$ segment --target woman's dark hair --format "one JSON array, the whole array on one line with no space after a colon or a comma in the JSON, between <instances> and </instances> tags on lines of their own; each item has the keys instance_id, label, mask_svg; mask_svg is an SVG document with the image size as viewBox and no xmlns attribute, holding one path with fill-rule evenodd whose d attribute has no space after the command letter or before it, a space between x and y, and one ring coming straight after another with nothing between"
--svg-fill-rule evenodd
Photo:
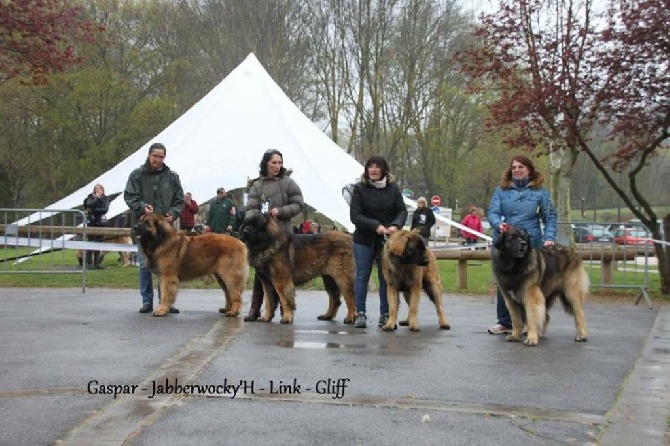
<instances>
[{"instance_id":1,"label":"woman's dark hair","mask_svg":"<svg viewBox=\"0 0 670 446\"><path fill-rule=\"evenodd\" d=\"M260 177L264 177L268 176L268 164L273 155L279 155L283 160L283 156L281 152L275 149L268 149L264 154L262 159L260 163ZM278 175L280 178L286 174L286 168L282 165Z\"/></svg>"},{"instance_id":2,"label":"woman's dark hair","mask_svg":"<svg viewBox=\"0 0 670 446\"><path fill-rule=\"evenodd\" d=\"M513 177L512 176L512 165L515 161L523 165L528 168L529 172L528 176L530 181L535 180L538 174L532 161L527 157L522 155L514 156L510 162L510 166L506 172L505 176L507 180L511 181Z\"/></svg>"},{"instance_id":3,"label":"woman's dark hair","mask_svg":"<svg viewBox=\"0 0 670 446\"><path fill-rule=\"evenodd\" d=\"M368 169L370 165L375 164L379 166L381 170L382 178L388 177L389 173L390 173L388 164L385 158L379 155L373 155L366 161L365 166L365 170L363 176L366 181L369 181Z\"/></svg>"}]
</instances>

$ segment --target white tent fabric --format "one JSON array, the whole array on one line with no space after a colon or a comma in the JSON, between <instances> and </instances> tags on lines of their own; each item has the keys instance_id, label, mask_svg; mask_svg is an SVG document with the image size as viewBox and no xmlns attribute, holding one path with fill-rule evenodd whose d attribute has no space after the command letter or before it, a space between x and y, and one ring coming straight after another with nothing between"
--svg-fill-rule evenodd
<instances>
[{"instance_id":1,"label":"white tent fabric","mask_svg":"<svg viewBox=\"0 0 670 446\"><path fill-rule=\"evenodd\" d=\"M269 149L277 149L283 153L285 167L293 170L292 176L301 188L305 201L319 212L353 232L354 227L349 218L349 206L342 193L344 187L359 180L364 167L338 146L301 112L277 85L262 66L252 52L246 59L209 93L163 131L113 168L73 193L50 205L46 209L70 209L81 205L96 183L103 184L107 195L123 192L130 172L145 162L150 145L155 142L162 142L167 147L166 164L179 174L185 192L190 192L199 204L215 196L216 188L221 187L230 190L246 186L248 178L257 178L262 154ZM107 217L111 219L128 209L121 195L111 202ZM437 214L438 219L462 228L458 223ZM406 205L416 208L416 202L405 198Z\"/></svg>"},{"instance_id":2,"label":"white tent fabric","mask_svg":"<svg viewBox=\"0 0 670 446\"><path fill-rule=\"evenodd\" d=\"M167 149L166 164L179 174L185 192L191 192L196 202L201 203L213 197L218 186L230 190L246 186L247 179L258 177L259 163L265 151L272 148L283 152L285 167L294 170L292 176L301 188L306 203L351 231L353 227L349 219L349 208L342 194L342 187L356 181L363 172L363 166L339 147L302 113L275 83L254 55L250 54L246 59L200 101L158 135L113 168L73 193L51 205L46 209L67 209L79 206L97 183L103 183L107 196L123 191L130 172L144 163L150 145L155 142L164 143ZM125 211L127 207L121 195L111 203L107 217L111 218Z\"/></svg>"}]
</instances>

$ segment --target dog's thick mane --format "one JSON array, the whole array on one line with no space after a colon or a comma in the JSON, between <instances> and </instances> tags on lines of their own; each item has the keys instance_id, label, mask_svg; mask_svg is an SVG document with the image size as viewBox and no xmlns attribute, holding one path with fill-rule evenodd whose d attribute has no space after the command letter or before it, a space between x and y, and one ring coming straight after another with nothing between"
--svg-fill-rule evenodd
<instances>
[{"instance_id":1,"label":"dog's thick mane","mask_svg":"<svg viewBox=\"0 0 670 446\"><path fill-rule=\"evenodd\" d=\"M390 284L396 288L401 291L409 291L416 275L415 269L420 267L415 265L405 264L402 268L398 268L393 262L390 262L389 269L392 274Z\"/></svg>"},{"instance_id":2,"label":"dog's thick mane","mask_svg":"<svg viewBox=\"0 0 670 446\"><path fill-rule=\"evenodd\" d=\"M495 256L497 261L494 264L494 269L498 275L506 278L505 283L500 283L501 286L507 289L514 290L518 288L524 282L524 278L535 273L538 266L531 262L535 248L532 247L525 232L515 229L511 229L500 235L500 239L496 243L496 247ZM512 256L506 248L505 240L512 235L526 238L527 244L525 253L523 257L518 257Z\"/></svg>"},{"instance_id":3,"label":"dog's thick mane","mask_svg":"<svg viewBox=\"0 0 670 446\"><path fill-rule=\"evenodd\" d=\"M389 262L388 267L392 274L390 280L392 285L401 291L409 291L417 275L416 268L424 268L412 262L406 258L408 248L417 249L421 249L425 252L427 248L417 229L412 231L405 231L406 235L400 242L397 242L388 248L389 256L393 261Z\"/></svg>"},{"instance_id":4,"label":"dog's thick mane","mask_svg":"<svg viewBox=\"0 0 670 446\"><path fill-rule=\"evenodd\" d=\"M150 268L155 269L156 265L157 252L167 239L168 240L176 232L173 227L166 222L162 216L156 215L144 217L150 220L155 227L156 233L154 234L148 231L141 231L139 240L141 249L142 249L147 259Z\"/></svg>"},{"instance_id":5,"label":"dog's thick mane","mask_svg":"<svg viewBox=\"0 0 670 446\"><path fill-rule=\"evenodd\" d=\"M252 243L247 242L249 263L256 268L263 268L277 252L285 252L291 243L291 235L287 234L280 227L276 232L268 230L267 225L275 223L268 222L269 218L263 215L259 215L253 217L244 224L254 228L255 231L263 232L264 236L258 240L256 240ZM262 230L259 226L260 221L265 221L266 226Z\"/></svg>"}]
</instances>

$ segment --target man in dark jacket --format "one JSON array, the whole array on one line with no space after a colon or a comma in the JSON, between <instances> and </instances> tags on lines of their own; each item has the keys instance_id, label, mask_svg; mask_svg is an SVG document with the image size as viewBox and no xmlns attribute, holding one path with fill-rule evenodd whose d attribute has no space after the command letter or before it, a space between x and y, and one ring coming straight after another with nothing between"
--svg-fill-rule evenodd
<instances>
[{"instance_id":1,"label":"man in dark jacket","mask_svg":"<svg viewBox=\"0 0 670 446\"><path fill-rule=\"evenodd\" d=\"M222 234L231 233L234 229L233 225L236 221L236 207L234 202L231 198L227 197L224 188L220 186L217 190L216 198L210 203L210 207L207 216L207 225L212 232Z\"/></svg>"},{"instance_id":2,"label":"man in dark jacket","mask_svg":"<svg viewBox=\"0 0 670 446\"><path fill-rule=\"evenodd\" d=\"M182 186L178 175L165 164L166 148L162 143L155 143L150 146L148 156L144 165L134 170L129 176L124 193L124 200L132 211L132 225L145 213L158 213L165 216L166 220L171 224L179 217L184 205L184 196ZM150 313L153 309L153 292L152 273L150 269L145 267L145 260L140 248L138 254L140 290L143 304L139 313ZM170 313L176 313L180 311L174 307L170 309ZM158 291L160 302L160 284L159 282Z\"/></svg>"}]
</instances>

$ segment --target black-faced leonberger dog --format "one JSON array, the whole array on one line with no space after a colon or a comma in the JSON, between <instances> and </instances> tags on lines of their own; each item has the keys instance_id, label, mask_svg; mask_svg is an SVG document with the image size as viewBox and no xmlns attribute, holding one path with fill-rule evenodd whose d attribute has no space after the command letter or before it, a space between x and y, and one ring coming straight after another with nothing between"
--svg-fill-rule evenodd
<instances>
[{"instance_id":1,"label":"black-faced leonberger dog","mask_svg":"<svg viewBox=\"0 0 670 446\"><path fill-rule=\"evenodd\" d=\"M575 250L559 245L536 249L531 246L528 234L524 231L512 227L500 235L494 244L493 263L494 273L510 313L513 326L512 334L507 336L507 341L520 341L522 336L523 316L525 311L528 332L524 344L528 346L535 346L538 342L538 337L544 335L550 320L549 311L556 298L560 298L566 312L574 316L576 331L575 342L585 342L588 336L583 310L583 303L588 293L589 279L582 265L581 259Z\"/></svg>"},{"instance_id":2,"label":"black-faced leonberger dog","mask_svg":"<svg viewBox=\"0 0 670 446\"><path fill-rule=\"evenodd\" d=\"M161 303L158 309L153 312L154 316L164 316L176 301L180 281L186 281L212 274L225 294L225 305L219 311L229 317L239 316L242 304L242 294L245 288L249 270L247 263L247 247L235 237L219 234L203 234L196 237L191 237L177 231L161 215L150 213L142 216L134 229L141 249L147 260L147 265L160 277Z\"/></svg>"},{"instance_id":3,"label":"black-faced leonberger dog","mask_svg":"<svg viewBox=\"0 0 670 446\"><path fill-rule=\"evenodd\" d=\"M450 327L444 312L442 302L442 287L436 259L434 254L427 246L418 231L398 230L389 237L384 246L382 253L382 271L387 284L387 291L389 307L389 319L387 324L382 327L385 331L392 331L396 329L399 300L399 292L403 293L404 298L409 307L408 320L399 322L401 326L408 325L411 331L419 331L418 310L422 288L436 307L440 328L449 331Z\"/></svg>"},{"instance_id":4,"label":"black-faced leonberger dog","mask_svg":"<svg viewBox=\"0 0 670 446\"><path fill-rule=\"evenodd\" d=\"M355 317L354 294L355 263L353 255L353 240L350 235L335 231L319 234L287 234L274 216L259 213L247 218L240 231L242 240L247 244L249 264L255 268L263 283L264 289L264 314L258 321L272 321L277 305L275 294L268 288L274 286L282 307L282 316L281 323L292 323L295 306L295 288L321 275L329 300L328 310L317 318L320 320L331 320L336 317L341 301L340 297L343 293L347 308L347 315L343 322L347 324L353 323Z\"/></svg>"}]
</instances>

